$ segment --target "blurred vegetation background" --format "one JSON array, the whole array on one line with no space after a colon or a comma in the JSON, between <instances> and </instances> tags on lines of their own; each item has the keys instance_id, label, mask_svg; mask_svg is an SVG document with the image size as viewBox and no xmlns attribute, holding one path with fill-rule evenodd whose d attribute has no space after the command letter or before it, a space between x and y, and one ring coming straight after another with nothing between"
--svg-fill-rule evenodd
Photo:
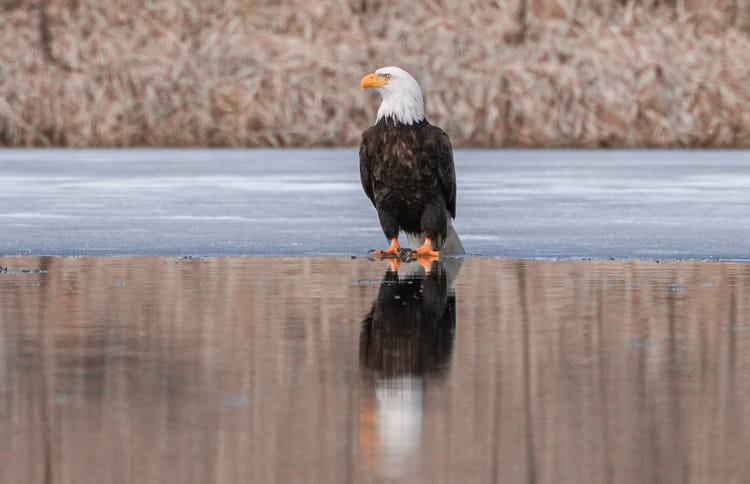
<instances>
[{"instance_id":1,"label":"blurred vegetation background","mask_svg":"<svg viewBox=\"0 0 750 484\"><path fill-rule=\"evenodd\" d=\"M398 65L410 71L423 86L428 120L443 127L458 147L750 147L750 0L512 0L484 1L288 0L283 2L256 0L0 0L0 145L15 146L353 146L374 119L379 99L373 92L359 93L358 82L362 75L384 65Z\"/></svg>"}]
</instances>

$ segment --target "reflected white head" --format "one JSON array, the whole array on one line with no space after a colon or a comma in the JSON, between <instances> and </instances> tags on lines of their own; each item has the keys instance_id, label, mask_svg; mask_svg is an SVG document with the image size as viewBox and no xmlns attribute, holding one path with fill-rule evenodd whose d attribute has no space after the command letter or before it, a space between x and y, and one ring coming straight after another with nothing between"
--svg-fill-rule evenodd
<instances>
[{"instance_id":1,"label":"reflected white head","mask_svg":"<svg viewBox=\"0 0 750 484\"><path fill-rule=\"evenodd\" d=\"M424 104L420 86L414 78L406 71L398 67L391 66L377 69L374 73L365 75L360 82L361 89L373 88L382 96L382 102L378 110L376 122L384 118L391 117L400 122L409 125L424 120Z\"/></svg>"}]
</instances>

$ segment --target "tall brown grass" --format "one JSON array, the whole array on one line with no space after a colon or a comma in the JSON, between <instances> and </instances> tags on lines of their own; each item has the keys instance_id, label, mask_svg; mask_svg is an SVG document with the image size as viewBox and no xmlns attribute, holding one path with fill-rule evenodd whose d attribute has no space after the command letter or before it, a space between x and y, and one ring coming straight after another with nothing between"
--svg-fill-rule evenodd
<instances>
[{"instance_id":1,"label":"tall brown grass","mask_svg":"<svg viewBox=\"0 0 750 484\"><path fill-rule=\"evenodd\" d=\"M257 0L159 0L133 2L129 0L0 0L0 144L15 146L51 145L74 146L328 146L355 145L374 116L378 96L357 91L360 76L378 66L396 64L412 72L423 85L429 119L445 128L457 146L561 146L750 147L750 3L746 0L571 0L425 1L337 0L276 2Z\"/></svg>"}]
</instances>

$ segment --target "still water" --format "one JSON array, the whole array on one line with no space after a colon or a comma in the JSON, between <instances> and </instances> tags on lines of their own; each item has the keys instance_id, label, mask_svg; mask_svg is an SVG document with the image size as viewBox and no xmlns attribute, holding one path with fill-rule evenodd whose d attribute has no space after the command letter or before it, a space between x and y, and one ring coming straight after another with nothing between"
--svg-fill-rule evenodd
<instances>
[{"instance_id":1,"label":"still water","mask_svg":"<svg viewBox=\"0 0 750 484\"><path fill-rule=\"evenodd\" d=\"M387 263L337 258L0 258L0 483L219 483L324 482L741 483L750 475L750 267L740 263L567 261L563 262L470 259L435 265L427 276L417 264L403 264L395 274Z\"/></svg>"}]
</instances>

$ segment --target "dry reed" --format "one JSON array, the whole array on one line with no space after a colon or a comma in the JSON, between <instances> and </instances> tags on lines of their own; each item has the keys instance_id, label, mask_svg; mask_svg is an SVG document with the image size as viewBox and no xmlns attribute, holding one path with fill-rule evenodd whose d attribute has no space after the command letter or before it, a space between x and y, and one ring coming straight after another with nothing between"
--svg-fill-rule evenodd
<instances>
[{"instance_id":1,"label":"dry reed","mask_svg":"<svg viewBox=\"0 0 750 484\"><path fill-rule=\"evenodd\" d=\"M119 0L1 0L0 5L0 144L11 146L352 146L374 117L377 95L358 92L359 76L381 65L398 64L414 73L424 88L429 119L447 130L456 146L705 147L750 147L750 4L744 0L605 1L601 0L512 0L455 2L351 0L265 2L260 0L157 0L146 2Z\"/></svg>"}]
</instances>

